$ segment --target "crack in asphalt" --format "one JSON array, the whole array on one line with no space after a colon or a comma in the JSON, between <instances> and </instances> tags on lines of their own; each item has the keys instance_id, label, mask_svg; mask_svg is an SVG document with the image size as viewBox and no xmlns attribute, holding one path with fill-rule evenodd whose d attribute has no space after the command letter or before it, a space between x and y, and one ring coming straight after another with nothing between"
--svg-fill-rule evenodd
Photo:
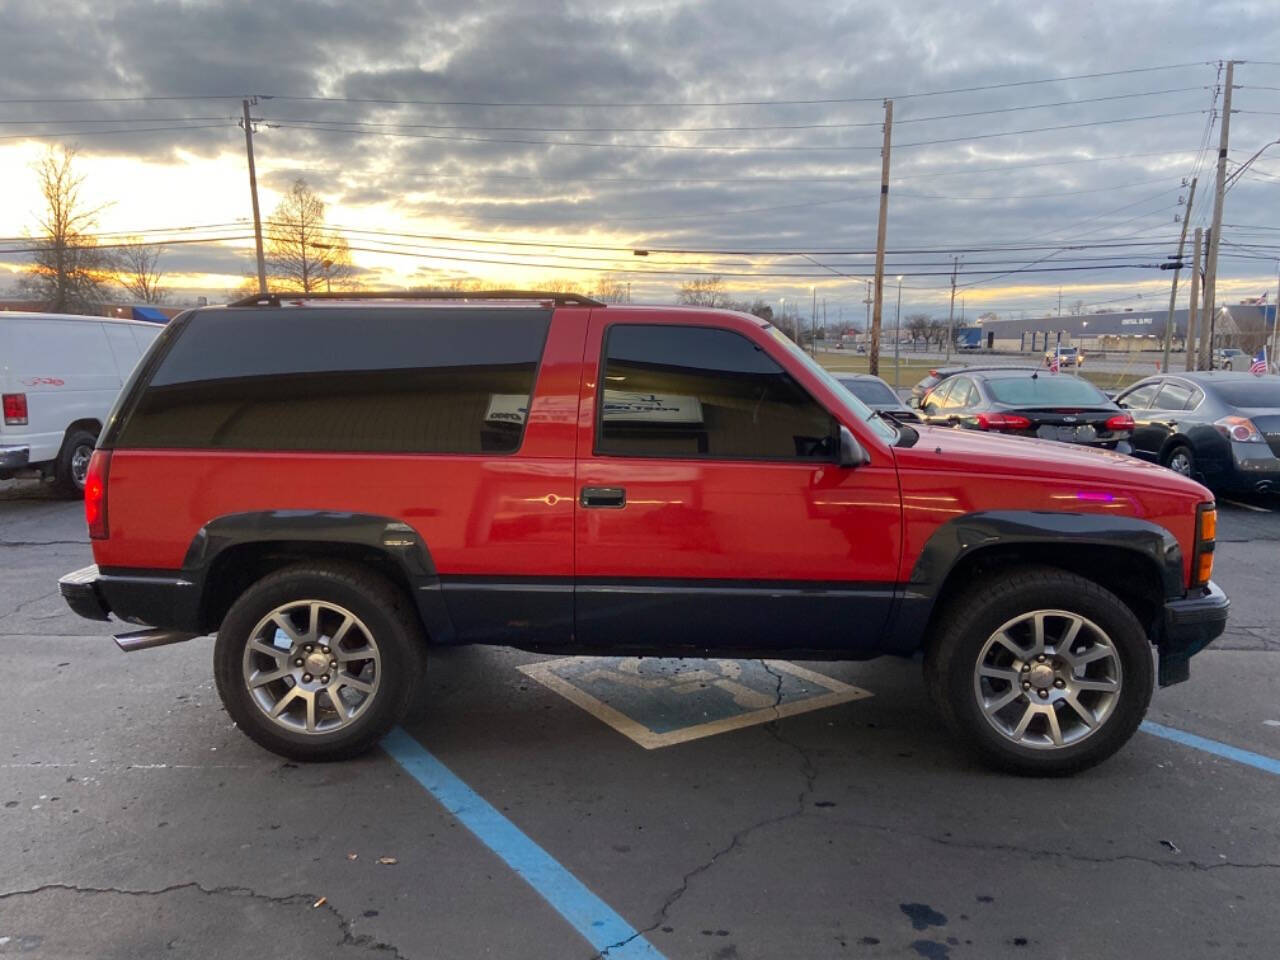
<instances>
[{"instance_id":1,"label":"crack in asphalt","mask_svg":"<svg viewBox=\"0 0 1280 960\"><path fill-rule=\"evenodd\" d=\"M705 861L683 875L680 884L667 894L652 923L620 941L607 946L592 956L591 960L607 960L610 953L655 930L667 920L671 909L688 891L694 879L710 870L722 859L741 846L750 835L762 829L797 818L805 812L807 801L813 792L817 775L817 770L809 753L798 744L782 737L776 719L763 724L763 729L781 745L795 752L801 758L800 771L806 784L796 797L795 809L757 821L733 833L728 843L716 851ZM772 708L776 714L781 704L783 676L769 666L767 661L760 659L761 667L775 679L775 697Z\"/></svg>"},{"instance_id":2,"label":"crack in asphalt","mask_svg":"<svg viewBox=\"0 0 1280 960\"><path fill-rule=\"evenodd\" d=\"M27 541L0 540L0 548L18 548L35 547L55 545L90 545L90 540L61 540Z\"/></svg>"},{"instance_id":3,"label":"crack in asphalt","mask_svg":"<svg viewBox=\"0 0 1280 960\"><path fill-rule=\"evenodd\" d=\"M273 896L240 886L225 886L207 887L194 881L150 889L138 889L86 886L57 882L44 884L36 887L0 892L0 901L34 895L49 891L62 891L83 895L117 895L131 897L154 897L182 891L192 890L206 896L225 896L242 897L282 906L306 905L310 909L323 909L336 919L343 936L338 946L352 946L361 949L385 954L398 960L408 960L396 946L366 934L355 935L351 929L353 921L347 918L328 900L316 907L317 896L310 893L298 893Z\"/></svg>"},{"instance_id":4,"label":"crack in asphalt","mask_svg":"<svg viewBox=\"0 0 1280 960\"><path fill-rule=\"evenodd\" d=\"M0 621L16 615L27 607L39 602L59 595L59 590L54 590L50 592L22 602L6 613L0 615Z\"/></svg>"}]
</instances>

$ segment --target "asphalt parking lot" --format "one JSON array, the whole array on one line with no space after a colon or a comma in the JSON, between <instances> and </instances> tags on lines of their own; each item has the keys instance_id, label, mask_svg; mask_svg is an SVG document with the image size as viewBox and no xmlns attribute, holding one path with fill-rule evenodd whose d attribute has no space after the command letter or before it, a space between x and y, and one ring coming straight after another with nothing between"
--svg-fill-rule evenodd
<instances>
[{"instance_id":1,"label":"asphalt parking lot","mask_svg":"<svg viewBox=\"0 0 1280 960\"><path fill-rule=\"evenodd\" d=\"M1112 761L1065 782L1006 778L976 766L949 741L924 698L918 664L890 659L861 664L556 660L503 649L458 649L436 655L416 718L380 752L348 764L298 766L261 751L232 727L213 691L208 640L124 655L108 639L113 627L76 618L57 595L57 576L92 561L79 504L60 502L32 483L0 483L0 645L10 678L0 692L0 953L42 958L239 957L569 958L980 957L1274 957L1280 932L1280 652L1280 499L1221 504L1217 578L1234 600L1229 632L1193 662L1191 682L1157 692L1147 727Z\"/></svg>"}]
</instances>

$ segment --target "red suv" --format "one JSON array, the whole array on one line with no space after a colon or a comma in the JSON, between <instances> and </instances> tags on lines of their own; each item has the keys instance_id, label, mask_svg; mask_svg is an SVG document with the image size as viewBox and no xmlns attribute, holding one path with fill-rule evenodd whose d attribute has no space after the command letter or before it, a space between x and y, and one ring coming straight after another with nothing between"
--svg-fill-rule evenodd
<instances>
[{"instance_id":1,"label":"red suv","mask_svg":"<svg viewBox=\"0 0 1280 960\"><path fill-rule=\"evenodd\" d=\"M1138 727L1152 694L1154 644L1161 685L1187 679L1189 658L1223 631L1229 601L1211 581L1215 515L1211 493L1190 479L1122 455L1048 442L902 424L877 417L775 328L750 315L694 308L608 306L575 296L498 294L268 297L185 313L168 326L121 395L92 457L85 504L96 564L62 578L61 593L79 614L151 627L116 638L126 651L217 633L213 669L227 712L259 744L291 758L347 758L375 744L405 713L432 646L495 643L541 652L858 659L923 651L927 684L949 726L987 761L1017 772L1051 774L1083 769L1116 751Z\"/></svg>"}]
</instances>

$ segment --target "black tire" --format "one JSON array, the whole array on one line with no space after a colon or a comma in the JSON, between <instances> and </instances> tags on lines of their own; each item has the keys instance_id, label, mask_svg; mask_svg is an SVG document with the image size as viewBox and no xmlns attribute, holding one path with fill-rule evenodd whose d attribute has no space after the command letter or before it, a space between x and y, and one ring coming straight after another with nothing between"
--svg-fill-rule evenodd
<instances>
[{"instance_id":1,"label":"black tire","mask_svg":"<svg viewBox=\"0 0 1280 960\"><path fill-rule=\"evenodd\" d=\"M1189 477L1194 477L1196 471L1195 456L1191 447L1184 443L1176 443L1165 451L1161 459L1161 465L1176 472ZM1178 468L1174 463L1185 462L1186 466L1186 472Z\"/></svg>"},{"instance_id":2,"label":"black tire","mask_svg":"<svg viewBox=\"0 0 1280 960\"><path fill-rule=\"evenodd\" d=\"M1092 581L1053 567L1025 567L998 573L969 583L939 614L937 627L925 654L925 676L929 693L947 726L980 760L1003 771L1032 776L1066 776L1088 768L1113 755L1136 731L1149 705L1154 679L1150 642L1135 615L1119 598ZM974 688L978 659L989 639L1005 624L1022 614L1043 610L1063 611L1086 619L1103 631L1121 666L1121 684L1110 711L1094 730L1075 743L1039 748L1021 745L999 732L984 714ZM1024 698L1029 704L1037 692L1031 690ZM1019 711L1021 699L1010 706Z\"/></svg>"},{"instance_id":3,"label":"black tire","mask_svg":"<svg viewBox=\"0 0 1280 960\"><path fill-rule=\"evenodd\" d=\"M406 716L421 680L425 659L426 636L408 595L379 574L359 565L342 562L318 562L293 565L269 575L248 588L235 602L220 626L214 649L215 682L224 707L243 732L266 749L294 760L327 761L348 759L367 751ZM269 717L253 696L245 676L246 648L256 627L277 608L298 601L319 601L348 610L363 624L378 650L378 684L354 718L338 729L311 731L290 729ZM280 681L285 692L298 682L292 678ZM317 699L317 711L329 702Z\"/></svg>"},{"instance_id":4,"label":"black tire","mask_svg":"<svg viewBox=\"0 0 1280 960\"><path fill-rule=\"evenodd\" d=\"M67 432L57 458L54 463L53 486L57 495L66 499L75 499L83 497L88 455L92 453L97 441L97 434L87 428L73 428Z\"/></svg>"}]
</instances>

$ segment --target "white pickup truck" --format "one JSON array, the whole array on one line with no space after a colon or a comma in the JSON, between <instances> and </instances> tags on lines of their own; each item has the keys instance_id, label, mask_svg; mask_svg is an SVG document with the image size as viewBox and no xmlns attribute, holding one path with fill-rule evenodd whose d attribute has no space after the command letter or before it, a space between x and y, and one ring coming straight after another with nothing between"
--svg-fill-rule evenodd
<instances>
[{"instance_id":1,"label":"white pickup truck","mask_svg":"<svg viewBox=\"0 0 1280 960\"><path fill-rule=\"evenodd\" d=\"M51 478L59 494L72 499L83 494L89 458L113 402L141 356L164 327L157 323L97 317L0 312L0 391L4 411L0 426L0 480L21 476Z\"/></svg>"}]
</instances>

